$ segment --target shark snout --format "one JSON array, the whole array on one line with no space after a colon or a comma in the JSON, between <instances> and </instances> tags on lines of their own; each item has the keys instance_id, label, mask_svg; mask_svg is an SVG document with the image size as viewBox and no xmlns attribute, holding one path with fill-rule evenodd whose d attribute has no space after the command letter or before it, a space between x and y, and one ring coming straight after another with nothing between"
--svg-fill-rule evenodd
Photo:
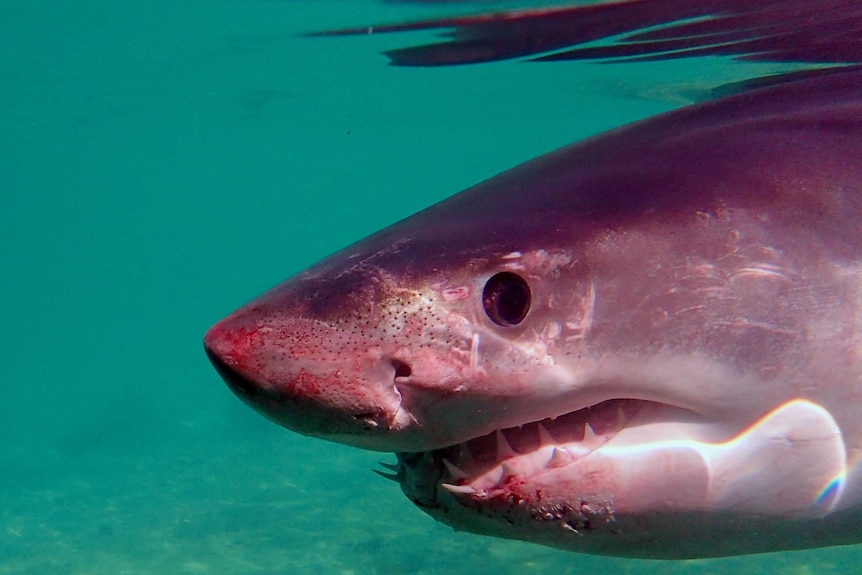
<instances>
[{"instance_id":1,"label":"shark snout","mask_svg":"<svg viewBox=\"0 0 862 575\"><path fill-rule=\"evenodd\" d=\"M328 349L325 328L316 325L317 333L312 335L305 320L284 319L277 322L240 316L227 318L210 329L204 338L204 348L211 363L232 392L245 403L277 424L305 435L338 441L365 448L381 450L388 448L388 436L400 432L413 421L401 408L401 396L395 385L395 379L409 377L411 365L380 354L367 353L348 355L341 350Z\"/></svg>"},{"instance_id":2,"label":"shark snout","mask_svg":"<svg viewBox=\"0 0 862 575\"><path fill-rule=\"evenodd\" d=\"M260 406L272 403L277 397L273 390L265 383L253 369L256 352L251 342L254 338L244 337L243 330L230 329L222 322L210 328L204 339L204 346L207 357L230 390L240 399L258 411L263 411Z\"/></svg>"},{"instance_id":3,"label":"shark snout","mask_svg":"<svg viewBox=\"0 0 862 575\"><path fill-rule=\"evenodd\" d=\"M259 388L254 382L240 373L215 350L210 339L206 337L204 345L207 356L214 367L233 393L240 397L245 401L251 400L254 396L258 394Z\"/></svg>"}]
</instances>

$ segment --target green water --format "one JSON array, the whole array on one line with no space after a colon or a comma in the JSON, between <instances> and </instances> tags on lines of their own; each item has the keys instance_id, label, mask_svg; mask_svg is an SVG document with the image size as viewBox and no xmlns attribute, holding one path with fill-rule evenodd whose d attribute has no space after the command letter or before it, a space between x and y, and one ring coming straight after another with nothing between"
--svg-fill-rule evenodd
<instances>
[{"instance_id":1,"label":"green water","mask_svg":"<svg viewBox=\"0 0 862 575\"><path fill-rule=\"evenodd\" d=\"M298 32L439 14L452 9L377 3L245 0L115 2L107 0L6 0L0 3L0 320L0 575L11 574L420 574L733 573L853 574L862 556L854 547L721 560L665 563L578 556L519 543L454 533L411 506L395 485L370 473L377 461L393 459L291 434L263 420L233 397L206 361L200 340L208 326L243 302L340 247L497 172L573 140L680 105L712 85L746 75L727 61L622 66L508 63L452 69L413 70L389 68L379 51L431 35L321 39L299 38Z\"/></svg>"}]
</instances>

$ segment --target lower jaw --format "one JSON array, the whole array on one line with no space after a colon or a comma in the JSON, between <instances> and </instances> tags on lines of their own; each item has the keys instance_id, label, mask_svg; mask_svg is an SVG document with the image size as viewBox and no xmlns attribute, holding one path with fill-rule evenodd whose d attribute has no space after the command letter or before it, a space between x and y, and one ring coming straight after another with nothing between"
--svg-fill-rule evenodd
<instances>
[{"instance_id":1,"label":"lower jaw","mask_svg":"<svg viewBox=\"0 0 862 575\"><path fill-rule=\"evenodd\" d=\"M779 405L752 422L709 421L689 411L659 403L615 399L547 422L536 422L437 451L399 455L398 478L404 491L416 504L457 527L456 518L473 524L473 515L534 527L557 521L618 523L619 517L652 523L659 514L670 518L701 514L745 518L771 517L782 521L825 517L854 503L842 500L848 469L847 450L841 430L831 413L822 406L805 399L793 399ZM568 435L566 444L551 434Z\"/></svg>"},{"instance_id":2,"label":"lower jaw","mask_svg":"<svg viewBox=\"0 0 862 575\"><path fill-rule=\"evenodd\" d=\"M500 431L440 450L399 455L399 477L403 491L417 506L436 519L450 525L457 530L528 541L578 552L662 558L669 551L654 549L654 540L648 535L634 533L642 524L641 511L624 498L614 497L614 475L620 471L601 451L602 446L628 442L625 431L662 420L658 416L685 414L684 410L648 401L617 399L559 417ZM650 521L660 516L663 528L679 518L675 513L650 513ZM690 467L699 476L704 470L698 457L691 457ZM660 469L653 469L646 481L663 481ZM704 498L699 490L689 495L697 502ZM697 486L707 485L703 476ZM554 464L555 450L559 460Z\"/></svg>"}]
</instances>

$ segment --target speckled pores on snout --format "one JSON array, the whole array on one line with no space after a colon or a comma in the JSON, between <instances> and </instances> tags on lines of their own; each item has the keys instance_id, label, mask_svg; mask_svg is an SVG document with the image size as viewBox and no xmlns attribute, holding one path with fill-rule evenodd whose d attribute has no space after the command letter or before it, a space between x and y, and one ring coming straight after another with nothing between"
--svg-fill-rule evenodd
<instances>
[{"instance_id":1,"label":"speckled pores on snout","mask_svg":"<svg viewBox=\"0 0 862 575\"><path fill-rule=\"evenodd\" d=\"M223 376L242 399L273 420L296 431L369 448L415 450L440 447L486 433L502 424L524 421L537 406L517 401L527 396L538 397L542 416L552 407L534 390L568 376L559 372L553 353L584 337L590 328L595 293L589 280L568 282L569 289L562 292L551 284L572 269L574 258L567 253L538 250L471 258L460 268L451 266L427 276L395 272L367 259L326 277L313 269L245 306L212 328L206 339L206 347ZM385 445L376 438L386 436Z\"/></svg>"}]
</instances>

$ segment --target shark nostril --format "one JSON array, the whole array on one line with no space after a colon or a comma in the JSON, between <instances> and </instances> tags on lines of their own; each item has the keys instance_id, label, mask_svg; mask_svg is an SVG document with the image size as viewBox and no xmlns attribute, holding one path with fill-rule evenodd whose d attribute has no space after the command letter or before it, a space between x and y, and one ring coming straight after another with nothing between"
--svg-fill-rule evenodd
<instances>
[{"instance_id":1,"label":"shark nostril","mask_svg":"<svg viewBox=\"0 0 862 575\"><path fill-rule=\"evenodd\" d=\"M396 359L392 359L391 363L395 371L394 376L395 378L404 377L404 378L412 376L412 369L409 364Z\"/></svg>"}]
</instances>

